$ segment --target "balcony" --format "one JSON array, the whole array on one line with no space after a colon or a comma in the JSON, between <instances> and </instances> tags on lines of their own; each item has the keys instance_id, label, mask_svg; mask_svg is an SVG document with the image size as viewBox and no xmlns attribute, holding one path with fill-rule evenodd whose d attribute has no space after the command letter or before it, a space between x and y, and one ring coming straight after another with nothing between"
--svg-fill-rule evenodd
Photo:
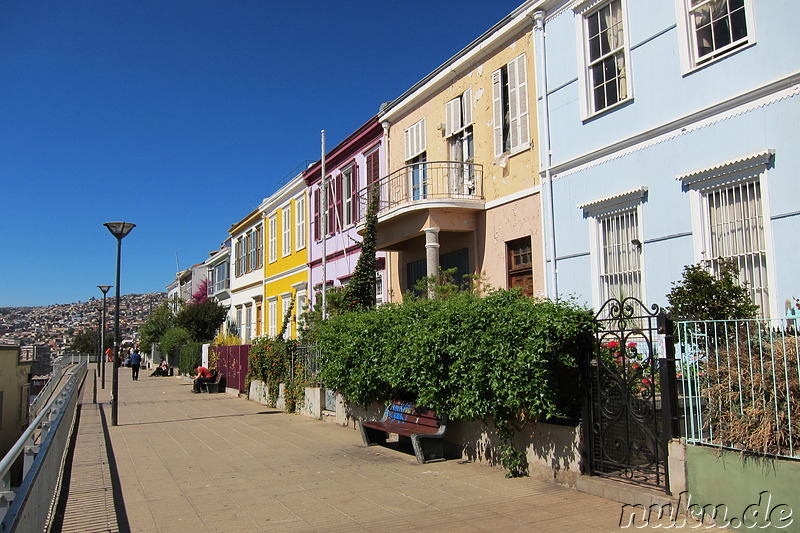
<instances>
[{"instance_id":1,"label":"balcony","mask_svg":"<svg viewBox=\"0 0 800 533\"><path fill-rule=\"evenodd\" d=\"M379 203L378 216L381 221L412 210L438 208L460 208L483 209L483 165L454 161L432 161L407 165L389 174L377 182L379 189ZM372 187L359 190L359 222L363 223L368 201L368 192Z\"/></svg>"}]
</instances>

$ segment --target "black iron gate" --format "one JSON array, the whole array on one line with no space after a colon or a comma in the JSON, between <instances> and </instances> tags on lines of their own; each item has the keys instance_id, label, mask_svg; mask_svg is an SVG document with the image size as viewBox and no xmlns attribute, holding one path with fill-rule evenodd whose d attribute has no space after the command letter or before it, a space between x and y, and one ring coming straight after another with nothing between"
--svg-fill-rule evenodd
<instances>
[{"instance_id":1,"label":"black iron gate","mask_svg":"<svg viewBox=\"0 0 800 533\"><path fill-rule=\"evenodd\" d=\"M668 490L667 443L676 433L676 417L677 405L674 350L672 340L672 323L655 304L649 309L636 298L608 299L596 315L599 325L594 352L587 359L584 369L588 395L586 409L589 466L592 475L615 477Z\"/></svg>"}]
</instances>

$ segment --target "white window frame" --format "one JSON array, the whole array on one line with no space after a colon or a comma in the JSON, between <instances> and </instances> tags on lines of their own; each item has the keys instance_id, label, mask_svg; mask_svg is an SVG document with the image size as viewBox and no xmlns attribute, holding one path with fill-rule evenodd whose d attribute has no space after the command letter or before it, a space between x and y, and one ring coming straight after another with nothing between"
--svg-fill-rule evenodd
<instances>
[{"instance_id":1,"label":"white window frame","mask_svg":"<svg viewBox=\"0 0 800 533\"><path fill-rule=\"evenodd\" d=\"M742 49L756 44L755 25L753 17L753 0L744 0L745 22L747 34L746 36L719 48L701 57L699 56L697 46L697 34L694 27L692 10L696 10L714 1L712 0L702 0L694 7L691 0L676 0L677 22L679 34L679 45L681 64L683 74L687 74L716 62Z\"/></svg>"},{"instance_id":2,"label":"white window frame","mask_svg":"<svg viewBox=\"0 0 800 533\"><path fill-rule=\"evenodd\" d=\"M383 284L383 276L382 271L376 271L375 294L375 298L376 306L385 303L384 297Z\"/></svg>"},{"instance_id":3,"label":"white window frame","mask_svg":"<svg viewBox=\"0 0 800 533\"><path fill-rule=\"evenodd\" d=\"M647 187L640 187L577 206L583 210L584 217L590 219L590 255L592 259L592 295L594 304L598 310L608 298L613 298L633 296L646 303L646 285L644 263L643 227L642 204L647 194ZM607 244L604 239L603 230L603 224L610 219L620 217L630 217L631 213L636 218L636 225L633 233L628 233L623 241L617 241L616 246L624 247L622 254L637 254L638 266L638 290L633 294L611 294L606 287L604 279L611 274L607 270L605 264L606 257L604 251Z\"/></svg>"},{"instance_id":4,"label":"white window frame","mask_svg":"<svg viewBox=\"0 0 800 533\"><path fill-rule=\"evenodd\" d=\"M504 66L494 71L491 76L492 92L494 145L495 157L500 157L505 154L514 155L531 147L529 116L527 62L527 55L523 53ZM506 106L509 114L507 126L504 118ZM505 149L505 140L507 136L509 140L509 150ZM504 96L507 92L509 101L507 103Z\"/></svg>"},{"instance_id":5,"label":"white window frame","mask_svg":"<svg viewBox=\"0 0 800 533\"><path fill-rule=\"evenodd\" d=\"M285 293L281 295L281 326L282 326L284 318L289 307L291 303L291 293ZM292 324L290 319L283 337L286 340L292 338Z\"/></svg>"},{"instance_id":6,"label":"white window frame","mask_svg":"<svg viewBox=\"0 0 800 533\"><path fill-rule=\"evenodd\" d=\"M341 171L342 191L342 219L342 229L347 228L355 224L354 207L353 202L352 179L353 173L355 170L355 164L353 164L348 166Z\"/></svg>"},{"instance_id":7,"label":"white window frame","mask_svg":"<svg viewBox=\"0 0 800 533\"><path fill-rule=\"evenodd\" d=\"M257 233L255 229L248 232L248 240L249 244L248 251L248 271L253 271L257 269L257 259L258 255L257 250L258 249L257 242Z\"/></svg>"},{"instance_id":8,"label":"white window frame","mask_svg":"<svg viewBox=\"0 0 800 533\"><path fill-rule=\"evenodd\" d=\"M630 51L627 0L609 0L601 2L594 0L587 0L574 8L577 27L579 63L581 67L579 71L579 82L582 89L579 93L579 97L581 105L581 119L586 120L619 107L633 100L633 90ZM591 61L590 56L589 31L589 19L615 2L619 2L621 11L620 19L618 23L622 23L622 42L612 50ZM601 63L605 59L610 59L620 54L624 64L624 87L617 84L618 90L618 101L598 109L594 98L593 83L591 72L591 66Z\"/></svg>"},{"instance_id":9,"label":"white window frame","mask_svg":"<svg viewBox=\"0 0 800 533\"><path fill-rule=\"evenodd\" d=\"M448 157L450 161L464 162L464 165L452 165L449 169L449 186L451 194L460 197L468 197L475 193L474 159L473 109L472 88L468 88L462 95L447 102L445 106L446 119L445 130L445 136L448 142Z\"/></svg>"},{"instance_id":10,"label":"white window frame","mask_svg":"<svg viewBox=\"0 0 800 533\"><path fill-rule=\"evenodd\" d=\"M268 335L273 338L277 333L277 297L269 297L268 300Z\"/></svg>"},{"instance_id":11,"label":"white window frame","mask_svg":"<svg viewBox=\"0 0 800 533\"><path fill-rule=\"evenodd\" d=\"M750 250L735 256L723 255L723 257L742 260L743 256L751 256L758 253L762 254L763 267L758 270L759 285L740 267L740 281L748 283L754 301L759 307L762 316L766 318L780 316L774 289L776 278L768 197L767 170L771 165L774 157L774 150L769 149L678 176L685 190L689 191L692 210L692 220L694 232L695 261L706 266L713 271L718 258L714 256L711 231L710 209L708 205L709 196L720 192L739 189L750 184L757 183L759 187L760 198L756 206L759 211L761 235L749 235L750 240L759 240L760 250L755 251ZM743 245L741 226L737 224L732 232L737 246ZM735 215L743 214L741 209L732 209Z\"/></svg>"},{"instance_id":12,"label":"white window frame","mask_svg":"<svg viewBox=\"0 0 800 533\"><path fill-rule=\"evenodd\" d=\"M252 306L248 304L244 306L244 331L242 339L244 343L248 343L252 338L252 325L253 319Z\"/></svg>"},{"instance_id":13,"label":"white window frame","mask_svg":"<svg viewBox=\"0 0 800 533\"><path fill-rule=\"evenodd\" d=\"M298 251L306 247L306 201L305 196L300 196L295 201L295 211L296 215L295 222L295 250Z\"/></svg>"},{"instance_id":14,"label":"white window frame","mask_svg":"<svg viewBox=\"0 0 800 533\"><path fill-rule=\"evenodd\" d=\"M269 262L273 263L277 261L277 216L273 214L273 215L268 218L269 230Z\"/></svg>"},{"instance_id":15,"label":"white window frame","mask_svg":"<svg viewBox=\"0 0 800 533\"><path fill-rule=\"evenodd\" d=\"M290 255L292 251L292 247L291 230L292 226L291 221L291 204L281 209L282 250L282 257L286 257Z\"/></svg>"}]
</instances>

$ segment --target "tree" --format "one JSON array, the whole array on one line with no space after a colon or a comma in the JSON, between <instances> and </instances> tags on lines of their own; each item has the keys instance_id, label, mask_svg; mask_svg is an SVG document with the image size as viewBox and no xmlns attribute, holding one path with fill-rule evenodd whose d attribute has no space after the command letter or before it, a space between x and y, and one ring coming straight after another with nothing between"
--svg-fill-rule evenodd
<instances>
[{"instance_id":1,"label":"tree","mask_svg":"<svg viewBox=\"0 0 800 533\"><path fill-rule=\"evenodd\" d=\"M206 301L194 304L190 303L184 306L176 315L174 321L174 325L183 328L189 332L191 340L199 342L211 341L224 321L227 314L227 310L216 302L208 299Z\"/></svg>"},{"instance_id":2,"label":"tree","mask_svg":"<svg viewBox=\"0 0 800 533\"><path fill-rule=\"evenodd\" d=\"M183 346L191 341L191 335L186 329L179 327L174 327L167 330L160 338L159 344L161 351L165 354L173 354Z\"/></svg>"},{"instance_id":3,"label":"tree","mask_svg":"<svg viewBox=\"0 0 800 533\"><path fill-rule=\"evenodd\" d=\"M173 326L174 316L169 304L165 301L149 315L147 321L139 328L140 338L140 347L144 352L149 352L152 346L159 344L161 338L167 330Z\"/></svg>"},{"instance_id":4,"label":"tree","mask_svg":"<svg viewBox=\"0 0 800 533\"><path fill-rule=\"evenodd\" d=\"M193 293L190 301L189 302L190 305L203 303L208 301L208 279L204 279L198 286L198 289Z\"/></svg>"},{"instance_id":5,"label":"tree","mask_svg":"<svg viewBox=\"0 0 800 533\"><path fill-rule=\"evenodd\" d=\"M373 187L371 191L365 221L365 228L361 246L361 252L353 276L345 289L344 300L344 309L356 311L375 308L375 288L376 278L375 257L377 245L377 213L379 196L377 187Z\"/></svg>"},{"instance_id":6,"label":"tree","mask_svg":"<svg viewBox=\"0 0 800 533\"><path fill-rule=\"evenodd\" d=\"M756 318L758 311L758 306L754 304L747 288L739 283L739 269L734 261L722 259L719 263L718 271L715 276L698 264L684 267L682 279L673 283L673 288L667 296L669 311L675 320L723 320Z\"/></svg>"},{"instance_id":7,"label":"tree","mask_svg":"<svg viewBox=\"0 0 800 533\"><path fill-rule=\"evenodd\" d=\"M74 337L70 348L83 355L95 355L97 351L98 339L97 340L98 332L95 330L83 330Z\"/></svg>"}]
</instances>

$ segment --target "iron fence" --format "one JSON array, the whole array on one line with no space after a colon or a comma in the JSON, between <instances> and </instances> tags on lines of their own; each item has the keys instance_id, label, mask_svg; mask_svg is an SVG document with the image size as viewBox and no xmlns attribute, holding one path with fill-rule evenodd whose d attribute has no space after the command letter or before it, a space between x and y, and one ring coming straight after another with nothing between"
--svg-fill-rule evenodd
<instances>
[{"instance_id":1,"label":"iron fence","mask_svg":"<svg viewBox=\"0 0 800 533\"><path fill-rule=\"evenodd\" d=\"M296 351L292 355L292 359L290 371L292 380L298 373L302 372L306 382L311 385L320 385L318 378L321 365L321 353L318 347L314 344L306 344L298 344Z\"/></svg>"},{"instance_id":2,"label":"iron fence","mask_svg":"<svg viewBox=\"0 0 800 533\"><path fill-rule=\"evenodd\" d=\"M378 214L384 213L400 206L427 200L483 200L483 172L482 165L468 162L448 161L432 161L406 165L358 192L358 220L364 220L370 193L376 185L379 190L379 205Z\"/></svg>"},{"instance_id":3,"label":"iron fence","mask_svg":"<svg viewBox=\"0 0 800 533\"><path fill-rule=\"evenodd\" d=\"M800 459L800 383L797 376L800 365L800 339L795 321L782 319L768 320L742 320L682 322L677 325L677 346L679 354L679 377L684 397L685 431L687 442L735 449L760 454Z\"/></svg>"}]
</instances>

